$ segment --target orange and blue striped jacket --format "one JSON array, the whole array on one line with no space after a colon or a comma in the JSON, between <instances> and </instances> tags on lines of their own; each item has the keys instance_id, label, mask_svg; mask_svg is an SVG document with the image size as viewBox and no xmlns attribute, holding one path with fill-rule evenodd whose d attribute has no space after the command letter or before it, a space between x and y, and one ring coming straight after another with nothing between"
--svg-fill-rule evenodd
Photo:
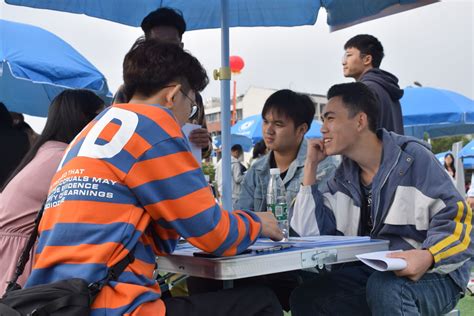
<instances>
[{"instance_id":1,"label":"orange and blue striped jacket","mask_svg":"<svg viewBox=\"0 0 474 316\"><path fill-rule=\"evenodd\" d=\"M92 306L92 315L165 315L165 306L160 297L160 289L153 277L156 256L171 254L181 236L200 249L219 255L232 255L244 250L256 240L261 230L259 219L251 212L237 211L229 212L222 210L216 203L198 163L191 154L188 144L171 112L157 105L121 104L107 108L79 134L70 144L51 184L44 215L40 224L40 236L37 247L34 268L26 286L49 283L78 276L91 283L103 279L107 273L107 268L118 262L130 252L136 258L117 279L102 289Z\"/></svg>"}]
</instances>

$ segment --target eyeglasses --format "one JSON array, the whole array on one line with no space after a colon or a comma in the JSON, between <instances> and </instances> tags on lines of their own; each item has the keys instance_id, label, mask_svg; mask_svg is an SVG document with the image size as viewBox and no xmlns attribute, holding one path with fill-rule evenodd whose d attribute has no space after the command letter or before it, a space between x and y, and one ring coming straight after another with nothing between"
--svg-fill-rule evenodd
<instances>
[{"instance_id":1,"label":"eyeglasses","mask_svg":"<svg viewBox=\"0 0 474 316\"><path fill-rule=\"evenodd\" d=\"M190 102L191 111L189 116L188 119L194 119L198 112L199 107L198 107L197 103L193 100L181 89L180 90L180 91ZM175 87L178 85L169 85L162 87L165 88Z\"/></svg>"},{"instance_id":2,"label":"eyeglasses","mask_svg":"<svg viewBox=\"0 0 474 316\"><path fill-rule=\"evenodd\" d=\"M188 118L191 119L192 119L197 115L198 111L198 107L197 103L190 98L181 88L180 91L191 103L191 110L190 114Z\"/></svg>"}]
</instances>

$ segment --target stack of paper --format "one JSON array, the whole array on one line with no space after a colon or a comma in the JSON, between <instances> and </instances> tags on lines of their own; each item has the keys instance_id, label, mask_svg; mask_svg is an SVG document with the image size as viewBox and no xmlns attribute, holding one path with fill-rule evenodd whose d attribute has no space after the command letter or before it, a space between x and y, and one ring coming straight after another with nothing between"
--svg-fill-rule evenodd
<instances>
[{"instance_id":1,"label":"stack of paper","mask_svg":"<svg viewBox=\"0 0 474 316\"><path fill-rule=\"evenodd\" d=\"M384 251L368 253L357 255L356 256L360 261L376 270L381 271L388 271L401 270L407 268L407 263L404 259L398 258L390 258L385 256L389 253L396 252L400 252L401 250L396 251Z\"/></svg>"}]
</instances>

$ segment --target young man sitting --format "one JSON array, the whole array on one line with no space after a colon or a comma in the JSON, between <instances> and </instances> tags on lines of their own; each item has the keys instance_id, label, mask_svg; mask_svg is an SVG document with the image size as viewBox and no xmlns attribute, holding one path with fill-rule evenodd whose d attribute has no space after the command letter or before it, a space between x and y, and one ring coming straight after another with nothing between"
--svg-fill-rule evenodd
<instances>
[{"instance_id":1,"label":"young man sitting","mask_svg":"<svg viewBox=\"0 0 474 316\"><path fill-rule=\"evenodd\" d=\"M258 161L254 163L247 173L241 185L241 192L235 208L261 212L266 212L266 195L270 174L270 168L279 168L281 172L281 177L285 186L288 206L293 203L302 181L307 142L304 137L305 133L309 130L315 114L314 104L308 96L285 89L273 93L265 102L262 112L262 133L265 144L269 152ZM335 169L337 164L331 156L320 164L317 171L322 184L328 180Z\"/></svg>"},{"instance_id":2,"label":"young man sitting","mask_svg":"<svg viewBox=\"0 0 474 316\"><path fill-rule=\"evenodd\" d=\"M316 235L354 235L390 240L390 249L403 251L391 254L392 258L403 258L407 264L406 268L392 272L376 272L363 264L345 267L320 276L296 289L291 295L292 316L309 315L393 315L440 315L453 309L466 287L471 269L473 251L472 238L472 211L457 191L448 175L431 152L427 144L415 138L401 136L383 129L375 130L378 115L376 99L367 86L361 83L350 83L332 86L328 93L328 102L323 115L322 140L312 140L308 146L302 187L297 197L291 223L294 230L303 236ZM316 185L319 179L315 175L315 171L321 161L329 155L343 155L343 161L325 190L319 190Z\"/></svg>"}]
</instances>

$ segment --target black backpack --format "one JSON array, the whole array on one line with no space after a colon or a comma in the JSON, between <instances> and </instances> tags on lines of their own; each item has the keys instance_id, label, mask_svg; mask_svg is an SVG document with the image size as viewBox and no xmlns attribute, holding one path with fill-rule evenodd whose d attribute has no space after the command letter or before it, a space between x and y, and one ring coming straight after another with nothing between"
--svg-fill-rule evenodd
<instances>
[{"instance_id":1,"label":"black backpack","mask_svg":"<svg viewBox=\"0 0 474 316\"><path fill-rule=\"evenodd\" d=\"M34 229L19 259L14 276L12 281L8 282L8 286L4 295L0 300L0 316L30 316L62 315L81 316L90 314L90 307L102 287L112 280L116 280L126 267L130 263L134 261L133 255L129 254L115 265L109 268L107 275L104 279L89 284L85 280L78 278L74 278L60 281L48 284L39 285L23 289L16 283L19 277L23 272L25 266L29 259L29 253L35 243L38 233L38 226L44 210L44 204L37 216Z\"/></svg>"}]
</instances>

